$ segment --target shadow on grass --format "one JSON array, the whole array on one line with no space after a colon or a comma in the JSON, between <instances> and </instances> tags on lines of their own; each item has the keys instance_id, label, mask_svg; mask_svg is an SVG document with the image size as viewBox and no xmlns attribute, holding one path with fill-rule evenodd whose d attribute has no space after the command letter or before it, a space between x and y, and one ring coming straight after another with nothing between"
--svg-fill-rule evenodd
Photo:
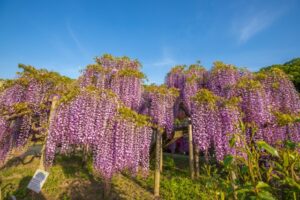
<instances>
[{"instance_id":1,"label":"shadow on grass","mask_svg":"<svg viewBox=\"0 0 300 200\"><path fill-rule=\"evenodd\" d=\"M11 196L12 195L16 197L16 199L29 200L46 200L45 196L42 193L42 192L38 194L28 189L27 190L27 185L28 185L32 177L30 176L25 176L19 183L18 187L12 192L5 197L3 198L6 200L10 200L12 199Z\"/></svg>"},{"instance_id":2,"label":"shadow on grass","mask_svg":"<svg viewBox=\"0 0 300 200\"><path fill-rule=\"evenodd\" d=\"M186 167L186 163L188 163L188 158L187 156L175 154L176 155L166 154L164 152L163 162L164 162L163 166L163 170L161 173L161 182L172 179L172 177L183 178L189 178L189 169L187 165ZM144 178L140 176L131 176L130 174L126 173L122 173L123 176L132 181L139 186L145 190L151 193L153 193L154 185L154 174L150 174L148 178ZM154 172L154 162L151 162L151 168Z\"/></svg>"},{"instance_id":3,"label":"shadow on grass","mask_svg":"<svg viewBox=\"0 0 300 200\"><path fill-rule=\"evenodd\" d=\"M65 189L63 193L59 197L59 199L63 199L82 200L82 199L89 200L105 199L104 196L104 183L102 179L97 177L98 176L93 175L92 164L92 158L89 157L88 161L84 162L81 153L77 153L69 156L67 155L58 155L55 160L55 164L61 166L64 174L67 178L73 178L67 184ZM117 191L113 187L113 183L112 185L110 196L106 199L112 200L117 199L123 199L119 195Z\"/></svg>"},{"instance_id":4,"label":"shadow on grass","mask_svg":"<svg viewBox=\"0 0 300 200\"><path fill-rule=\"evenodd\" d=\"M41 156L41 151L42 145L35 145L30 147L25 151L27 152L22 153L22 154L7 161L4 165L0 167L0 171L1 170L12 167L20 165L20 164L25 165L32 163L32 161L36 158L40 158ZM27 160L28 155L29 156L31 157L30 160Z\"/></svg>"}]
</instances>

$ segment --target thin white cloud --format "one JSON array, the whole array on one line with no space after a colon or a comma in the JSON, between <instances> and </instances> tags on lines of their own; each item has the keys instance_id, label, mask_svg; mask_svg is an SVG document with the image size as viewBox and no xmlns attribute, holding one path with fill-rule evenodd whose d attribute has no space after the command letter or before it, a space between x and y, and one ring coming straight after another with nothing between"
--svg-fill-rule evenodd
<instances>
[{"instance_id":1,"label":"thin white cloud","mask_svg":"<svg viewBox=\"0 0 300 200\"><path fill-rule=\"evenodd\" d=\"M244 12L247 14L242 14L238 17L239 18L234 20L233 25L234 32L237 36L237 39L240 44L246 42L252 38L256 35L265 30L269 27L288 10L287 7L283 6L282 8L279 8L275 10L273 9L267 9L263 10L255 9L255 12Z\"/></svg>"},{"instance_id":2,"label":"thin white cloud","mask_svg":"<svg viewBox=\"0 0 300 200\"><path fill-rule=\"evenodd\" d=\"M157 67L166 66L174 65L176 63L175 60L169 57L163 57L162 59L157 61L152 64L154 66L159 66Z\"/></svg>"},{"instance_id":3,"label":"thin white cloud","mask_svg":"<svg viewBox=\"0 0 300 200\"><path fill-rule=\"evenodd\" d=\"M85 48L84 48L79 40L71 27L69 22L67 22L67 30L70 36L79 50L85 57L89 58L89 55Z\"/></svg>"},{"instance_id":4,"label":"thin white cloud","mask_svg":"<svg viewBox=\"0 0 300 200\"><path fill-rule=\"evenodd\" d=\"M176 64L176 62L172 55L171 56L171 52L170 48L163 47L162 50L162 55L160 59L150 64L151 65L157 67L169 67Z\"/></svg>"}]
</instances>

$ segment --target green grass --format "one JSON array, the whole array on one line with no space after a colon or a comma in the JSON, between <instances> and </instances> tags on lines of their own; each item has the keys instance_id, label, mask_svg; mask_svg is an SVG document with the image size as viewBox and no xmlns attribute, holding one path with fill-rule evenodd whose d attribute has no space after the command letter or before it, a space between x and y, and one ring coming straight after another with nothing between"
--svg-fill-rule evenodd
<instances>
[{"instance_id":1,"label":"green grass","mask_svg":"<svg viewBox=\"0 0 300 200\"><path fill-rule=\"evenodd\" d=\"M16 157L9 161L9 166L1 170L0 175L2 179L2 196L6 199L10 199L10 195L14 195L19 199L93 199L103 199L103 184L100 178L93 175L92 161L91 157L86 165L83 164L82 155L79 153L69 156L57 155L54 164L50 169L50 174L43 188L41 194L37 195L30 191L26 188L32 176L39 165L40 158L33 155L28 155L24 157L23 162L17 162ZM161 189L160 191L162 199L216 199L216 193L214 189L217 180L203 176L200 180L190 180L189 173L188 157L183 155L176 155L164 154L164 166L161 178ZM116 175L112 180L111 199L153 199L153 195L154 177L152 168L149 173L148 177L144 178L140 175L133 177L126 173ZM150 166L153 168L153 164Z\"/></svg>"}]
</instances>

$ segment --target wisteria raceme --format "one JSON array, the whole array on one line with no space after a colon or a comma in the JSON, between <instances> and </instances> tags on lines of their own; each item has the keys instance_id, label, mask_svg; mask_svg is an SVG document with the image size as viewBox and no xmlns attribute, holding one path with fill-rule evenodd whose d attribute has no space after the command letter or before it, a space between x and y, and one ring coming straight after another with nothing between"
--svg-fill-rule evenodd
<instances>
[{"instance_id":1,"label":"wisteria raceme","mask_svg":"<svg viewBox=\"0 0 300 200\"><path fill-rule=\"evenodd\" d=\"M9 145L4 148L7 150L2 153L4 155L4 152L9 153L14 147L23 147L31 136L33 123L40 126L39 133L42 133L42 126L46 125L48 120L48 114L50 105L50 95L57 91L57 86L64 81L68 79L63 78L58 74L41 69L42 70L37 70L30 66L20 65L18 66L23 69L18 78L14 80L7 81L3 90L0 94L0 108L1 112L0 115L4 115L9 118L9 122L13 127L6 129L6 133L12 140ZM0 137L0 143L6 144L5 143ZM0 159L3 160L4 156L2 156Z\"/></svg>"},{"instance_id":2,"label":"wisteria raceme","mask_svg":"<svg viewBox=\"0 0 300 200\"><path fill-rule=\"evenodd\" d=\"M243 121L249 123L255 123L255 124L259 130L268 124L272 123L272 117L270 105L268 105L268 96L266 95L264 90L261 84L257 81L250 79L246 79L244 78L239 82L237 87L238 93L242 100L241 103L241 108L245 115ZM264 138L263 133L263 131L258 130L255 135L255 139L262 139Z\"/></svg>"},{"instance_id":3,"label":"wisteria raceme","mask_svg":"<svg viewBox=\"0 0 300 200\"><path fill-rule=\"evenodd\" d=\"M292 82L290 81L285 73L279 69L276 68L271 70L257 75L258 78L262 84L265 90L273 110L289 113L299 113L300 111L300 97Z\"/></svg>"},{"instance_id":4,"label":"wisteria raceme","mask_svg":"<svg viewBox=\"0 0 300 200\"><path fill-rule=\"evenodd\" d=\"M237 82L241 76L241 74L235 67L231 65L227 65L221 62L215 62L214 65L213 69L210 71L208 80L207 85L208 89L212 91L217 95L222 97L231 98L234 92L234 87L233 87Z\"/></svg>"},{"instance_id":5,"label":"wisteria raceme","mask_svg":"<svg viewBox=\"0 0 300 200\"><path fill-rule=\"evenodd\" d=\"M102 89L109 88L111 72L110 70L106 69L100 65L98 64L94 64L96 65L88 65L81 76L79 78L80 87L86 87L92 85L100 89Z\"/></svg>"},{"instance_id":6,"label":"wisteria raceme","mask_svg":"<svg viewBox=\"0 0 300 200\"><path fill-rule=\"evenodd\" d=\"M20 119L21 121L19 130L17 135L15 135L16 139L16 147L20 147L24 146L27 141L28 137L29 138L31 126L31 116L25 115Z\"/></svg>"},{"instance_id":7,"label":"wisteria raceme","mask_svg":"<svg viewBox=\"0 0 300 200\"><path fill-rule=\"evenodd\" d=\"M298 121L297 123L291 124L289 128L288 136L288 140L289 139L292 141L299 143L300 141L300 124Z\"/></svg>"},{"instance_id":8,"label":"wisteria raceme","mask_svg":"<svg viewBox=\"0 0 300 200\"><path fill-rule=\"evenodd\" d=\"M217 103L217 97L210 92L206 89L200 89L197 94L193 97L192 112L191 118L193 129L193 138L195 146L201 150L199 151L207 151L212 143L215 136L220 135L219 122L220 121L215 119L218 117L217 106L216 101Z\"/></svg>"},{"instance_id":9,"label":"wisteria raceme","mask_svg":"<svg viewBox=\"0 0 300 200\"><path fill-rule=\"evenodd\" d=\"M185 79L183 89L181 92L184 105L189 115L191 114L191 107L192 101L191 97L195 95L199 89L204 87L205 85L205 78L207 75L207 71L203 68L197 65L191 65L187 71L185 71Z\"/></svg>"},{"instance_id":10,"label":"wisteria raceme","mask_svg":"<svg viewBox=\"0 0 300 200\"><path fill-rule=\"evenodd\" d=\"M240 128L240 123L242 119L242 115L237 106L238 105L234 105L235 102L230 102L230 99L228 103L228 101L224 104L219 107L219 113L220 117L219 118L221 122L222 136L221 143L223 147L223 149L215 147L217 152L216 152L218 160L223 160L225 154L226 155L240 155L244 156L242 152L237 151L237 149L242 148L244 144L243 143L244 136ZM232 148L230 145L230 140L234 138L233 137L235 138L235 144ZM223 152L218 153L218 149Z\"/></svg>"},{"instance_id":11,"label":"wisteria raceme","mask_svg":"<svg viewBox=\"0 0 300 200\"><path fill-rule=\"evenodd\" d=\"M242 140L238 136L241 132L239 125L240 121L242 120L241 113L236 105L238 101L236 98L228 99L230 100L224 99L215 95L207 89L200 89L197 94L193 98L193 105L192 114L191 118L193 127L193 138L195 146L201 151L207 151L210 147L214 148L217 160L222 161L226 155L231 154L233 155L238 154L244 156L242 152L238 152L236 149L242 146ZM236 135L238 139L237 139L234 147L229 146L229 141Z\"/></svg>"},{"instance_id":12,"label":"wisteria raceme","mask_svg":"<svg viewBox=\"0 0 300 200\"><path fill-rule=\"evenodd\" d=\"M129 168L135 174L141 166L146 175L149 165L149 154L151 138L151 129L146 117L138 114L129 108L122 106L118 99L117 95L107 90L99 90L95 88L85 88L77 92L75 96L66 102L61 103L56 112L54 119L51 121L49 131L46 148L46 155L45 164L49 167L52 163L58 146L61 146L62 153L75 146L87 146L93 150L93 163L95 170L105 178L110 179L113 174Z\"/></svg>"},{"instance_id":13,"label":"wisteria raceme","mask_svg":"<svg viewBox=\"0 0 300 200\"><path fill-rule=\"evenodd\" d=\"M17 104L18 103L24 102L24 100L26 88L22 86L19 84L13 84L13 85L6 89L0 93L0 109L3 110L7 110L11 112L13 112L13 105Z\"/></svg>"},{"instance_id":14,"label":"wisteria raceme","mask_svg":"<svg viewBox=\"0 0 300 200\"><path fill-rule=\"evenodd\" d=\"M172 69L168 74L167 74L165 82L168 87L173 87L179 89L180 91L184 91L183 90L185 79L185 74L184 72L185 66L177 66L173 68Z\"/></svg>"},{"instance_id":15,"label":"wisteria raceme","mask_svg":"<svg viewBox=\"0 0 300 200\"><path fill-rule=\"evenodd\" d=\"M153 123L154 123L161 127L165 129L168 137L171 137L171 134L173 130L174 116L174 105L176 100L179 95L178 90L174 88L168 88L164 85L158 86L154 85L150 85L150 86L145 87L145 91L143 95L144 101L145 102L147 102L149 107L147 115L151 116Z\"/></svg>"},{"instance_id":16,"label":"wisteria raceme","mask_svg":"<svg viewBox=\"0 0 300 200\"><path fill-rule=\"evenodd\" d=\"M143 74L138 71L134 71L125 68L117 72L112 76L111 83L110 87L112 91L119 95L120 99L123 101L126 106L131 108L135 110L138 110L140 106L142 95L142 82Z\"/></svg>"},{"instance_id":17,"label":"wisteria raceme","mask_svg":"<svg viewBox=\"0 0 300 200\"><path fill-rule=\"evenodd\" d=\"M141 135L139 143L140 158L139 156L140 161L140 165L142 169L144 176L148 175L150 159L149 155L149 151L151 142L152 129L148 126L143 126L145 127L139 127L138 133L139 131Z\"/></svg>"},{"instance_id":18,"label":"wisteria raceme","mask_svg":"<svg viewBox=\"0 0 300 200\"><path fill-rule=\"evenodd\" d=\"M140 65L136 60L133 61L126 57L119 58L108 55L104 55L104 56L96 58L97 64L87 66L83 74L79 79L80 85L82 87L94 86L99 89L110 89L118 95L125 105L137 111L140 107L142 92L142 81L145 77L143 73L139 71Z\"/></svg>"},{"instance_id":19,"label":"wisteria raceme","mask_svg":"<svg viewBox=\"0 0 300 200\"><path fill-rule=\"evenodd\" d=\"M9 123L4 117L0 116L0 166L1 166L6 158L8 152L10 148L10 143L6 140L9 139L10 139L10 135L6 134L9 132Z\"/></svg>"}]
</instances>

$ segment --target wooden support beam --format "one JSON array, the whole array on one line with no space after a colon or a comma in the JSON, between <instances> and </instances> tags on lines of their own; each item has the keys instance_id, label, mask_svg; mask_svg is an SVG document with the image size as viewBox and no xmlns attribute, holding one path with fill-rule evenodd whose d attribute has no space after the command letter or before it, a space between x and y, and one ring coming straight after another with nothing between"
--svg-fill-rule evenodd
<instances>
[{"instance_id":1,"label":"wooden support beam","mask_svg":"<svg viewBox=\"0 0 300 200\"><path fill-rule=\"evenodd\" d=\"M103 182L103 199L109 199L111 192L111 188L112 184L111 183L111 179L104 179Z\"/></svg>"},{"instance_id":2,"label":"wooden support beam","mask_svg":"<svg viewBox=\"0 0 300 200\"><path fill-rule=\"evenodd\" d=\"M160 139L161 137L160 142L160 149L161 147L160 154L160 171L162 174L163 168L163 140L161 136Z\"/></svg>"},{"instance_id":3,"label":"wooden support beam","mask_svg":"<svg viewBox=\"0 0 300 200\"><path fill-rule=\"evenodd\" d=\"M54 118L56 111L56 110L58 103L58 96L54 96L52 100L52 102L49 118L49 125ZM46 171L44 164L44 154L46 143L48 133L49 129L47 130L47 134L45 138L45 141L42 148L41 153L41 157L40 162L39 169L41 169Z\"/></svg>"},{"instance_id":4,"label":"wooden support beam","mask_svg":"<svg viewBox=\"0 0 300 200\"><path fill-rule=\"evenodd\" d=\"M162 133L158 130L156 130L156 152L155 165L154 182L154 196L157 200L159 198L160 180L160 169L161 151L161 143Z\"/></svg>"},{"instance_id":5,"label":"wooden support beam","mask_svg":"<svg viewBox=\"0 0 300 200\"><path fill-rule=\"evenodd\" d=\"M234 171L233 170L230 172L232 184L233 190L234 200L237 200L238 198L236 190L237 190L237 187L235 183L236 179L236 175Z\"/></svg>"},{"instance_id":6,"label":"wooden support beam","mask_svg":"<svg viewBox=\"0 0 300 200\"><path fill-rule=\"evenodd\" d=\"M189 157L190 173L191 179L194 179L195 172L194 169L194 159L193 146L192 131L192 127L191 123L189 123L188 128L188 132L189 148Z\"/></svg>"}]
</instances>

